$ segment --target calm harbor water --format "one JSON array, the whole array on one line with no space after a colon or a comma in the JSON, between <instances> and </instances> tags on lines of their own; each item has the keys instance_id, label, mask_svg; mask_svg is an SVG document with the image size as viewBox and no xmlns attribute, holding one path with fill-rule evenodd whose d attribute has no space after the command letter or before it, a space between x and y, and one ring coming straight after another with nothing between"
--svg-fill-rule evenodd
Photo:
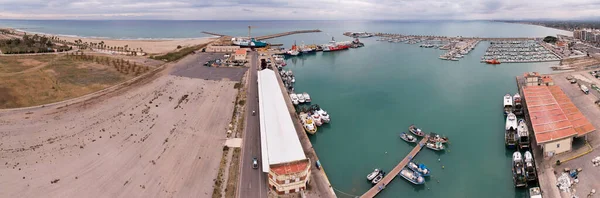
<instances>
[{"instance_id":1,"label":"calm harbor water","mask_svg":"<svg viewBox=\"0 0 600 198\"><path fill-rule=\"evenodd\" d=\"M309 92L314 103L319 105L330 113L333 122L321 128L311 139L330 180L339 197L349 197L362 194L371 187L365 178L373 168L392 169L414 146L399 139L398 134L406 130L410 124L415 124L428 132L434 132L448 136L452 142L445 152L434 152L426 148L414 159L425 164L432 170L432 175L424 186L415 186L398 177L377 197L526 197L527 191L514 189L510 170L512 152L504 148L504 118L502 112L502 96L509 92L513 95L517 90L514 77L528 71L550 72L549 66L557 63L528 63L489 65L478 63L490 43L482 42L469 54L459 61L444 61L437 58L444 51L400 43L379 42L374 38L362 39L366 46L358 49L309 55L288 59L287 69L293 70L296 77L296 92ZM47 33L96 37L123 38L184 38L205 37L199 32L207 31L240 36L247 35L247 25L255 26L252 35L263 35L299 29L322 29L321 33L295 35L269 40L274 43L283 43L287 49L293 42L325 43L335 36L336 40L351 40L340 34L345 31L358 31L455 36L506 37L541 37L569 32L528 25L487 22L404 22L382 21L148 21L10 21L2 20L0 25Z\"/></svg>"}]
</instances>

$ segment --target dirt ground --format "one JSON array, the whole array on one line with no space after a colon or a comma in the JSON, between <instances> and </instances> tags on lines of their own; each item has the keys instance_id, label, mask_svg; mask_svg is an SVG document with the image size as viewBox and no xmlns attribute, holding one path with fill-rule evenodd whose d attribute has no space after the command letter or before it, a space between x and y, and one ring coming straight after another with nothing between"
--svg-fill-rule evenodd
<instances>
[{"instance_id":1,"label":"dirt ground","mask_svg":"<svg viewBox=\"0 0 600 198\"><path fill-rule=\"evenodd\" d=\"M132 75L125 75L116 71L113 67L96 63L70 59L62 55L42 55L40 56L20 56L0 57L0 91L0 109L32 106L51 103L77 97L106 88L133 77Z\"/></svg>"},{"instance_id":2,"label":"dirt ground","mask_svg":"<svg viewBox=\"0 0 600 198\"><path fill-rule=\"evenodd\" d=\"M235 81L214 81L166 75L112 97L93 99L93 102L85 102L63 107L49 107L12 111L0 110L0 193L0 197L203 197L211 196L226 135L225 130L230 120L237 91L234 87Z\"/></svg>"}]
</instances>

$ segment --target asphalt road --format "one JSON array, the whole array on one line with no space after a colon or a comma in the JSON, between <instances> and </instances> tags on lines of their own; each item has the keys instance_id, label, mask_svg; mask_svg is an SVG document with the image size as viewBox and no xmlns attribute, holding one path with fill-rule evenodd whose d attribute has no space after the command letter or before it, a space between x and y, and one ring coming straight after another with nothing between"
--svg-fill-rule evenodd
<instances>
[{"instance_id":1,"label":"asphalt road","mask_svg":"<svg viewBox=\"0 0 600 198\"><path fill-rule=\"evenodd\" d=\"M247 105L245 123L246 123L245 130L243 134L242 155L242 161L240 165L240 181L239 183L237 197L248 198L258 198L267 197L267 175L261 171L261 165L262 159L261 154L259 119L257 78L258 58L258 53L252 50L249 54L251 59L250 62L251 64L249 72L249 84L247 94ZM259 168L256 169L252 168L252 160L255 156L258 160ZM252 111L256 111L256 115L252 115Z\"/></svg>"}]
</instances>

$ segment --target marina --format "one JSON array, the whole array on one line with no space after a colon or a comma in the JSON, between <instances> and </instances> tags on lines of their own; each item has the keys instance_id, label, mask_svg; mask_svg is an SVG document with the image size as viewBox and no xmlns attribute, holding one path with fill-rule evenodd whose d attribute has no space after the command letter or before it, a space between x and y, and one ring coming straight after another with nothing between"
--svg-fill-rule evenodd
<instances>
[{"instance_id":1,"label":"marina","mask_svg":"<svg viewBox=\"0 0 600 198\"><path fill-rule=\"evenodd\" d=\"M547 49L547 48L540 44L541 40L523 40L519 41L515 40L509 41L490 41L491 45L486 51L485 55L481 58L481 62L488 62L492 60L495 60L501 63L514 63L533 62L537 62L558 61L561 59L552 51Z\"/></svg>"}]
</instances>

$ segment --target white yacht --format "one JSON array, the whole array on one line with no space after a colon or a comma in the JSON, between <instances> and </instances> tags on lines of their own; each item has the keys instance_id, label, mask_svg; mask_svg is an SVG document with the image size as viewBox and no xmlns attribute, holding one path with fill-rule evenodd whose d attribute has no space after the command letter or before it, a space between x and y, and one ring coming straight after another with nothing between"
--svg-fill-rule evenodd
<instances>
[{"instance_id":1,"label":"white yacht","mask_svg":"<svg viewBox=\"0 0 600 198\"><path fill-rule=\"evenodd\" d=\"M296 94L298 98L299 103L305 103L306 102L303 94Z\"/></svg>"},{"instance_id":2,"label":"white yacht","mask_svg":"<svg viewBox=\"0 0 600 198\"><path fill-rule=\"evenodd\" d=\"M509 113L506 119L505 130L505 143L508 148L515 148L517 143L517 127L518 127L516 115L513 112Z\"/></svg>"},{"instance_id":3,"label":"white yacht","mask_svg":"<svg viewBox=\"0 0 600 198\"><path fill-rule=\"evenodd\" d=\"M374 179L378 174L379 176L380 170L378 169L373 169L375 170L371 173L367 175L367 179L370 181Z\"/></svg>"},{"instance_id":4,"label":"white yacht","mask_svg":"<svg viewBox=\"0 0 600 198\"><path fill-rule=\"evenodd\" d=\"M513 108L513 99L511 95L510 94L506 94L504 97L504 114L507 115L512 112Z\"/></svg>"},{"instance_id":5,"label":"white yacht","mask_svg":"<svg viewBox=\"0 0 600 198\"><path fill-rule=\"evenodd\" d=\"M530 143L529 136L528 127L525 121L526 120L520 119L518 122L518 126L517 130L518 140L519 147L522 149L524 148L528 148Z\"/></svg>"},{"instance_id":6,"label":"white yacht","mask_svg":"<svg viewBox=\"0 0 600 198\"><path fill-rule=\"evenodd\" d=\"M320 109L315 112L321 115L321 120L322 118L323 123L329 123L330 121L330 117L328 113L322 109Z\"/></svg>"},{"instance_id":7,"label":"white yacht","mask_svg":"<svg viewBox=\"0 0 600 198\"><path fill-rule=\"evenodd\" d=\"M298 105L299 104L299 100L296 94L292 93L290 95L291 100L294 105Z\"/></svg>"},{"instance_id":8,"label":"white yacht","mask_svg":"<svg viewBox=\"0 0 600 198\"><path fill-rule=\"evenodd\" d=\"M317 125L315 126L321 126L323 124L322 119L320 115L321 114L315 113L314 112L311 116L311 118L315 121L313 122Z\"/></svg>"},{"instance_id":9,"label":"white yacht","mask_svg":"<svg viewBox=\"0 0 600 198\"><path fill-rule=\"evenodd\" d=\"M304 92L302 94L305 100L305 102L310 103L311 101L310 95L308 93Z\"/></svg>"},{"instance_id":10,"label":"white yacht","mask_svg":"<svg viewBox=\"0 0 600 198\"><path fill-rule=\"evenodd\" d=\"M516 115L512 113L509 113L506 120L505 129L505 130L509 131L508 130L516 131L518 126L517 122Z\"/></svg>"}]
</instances>

